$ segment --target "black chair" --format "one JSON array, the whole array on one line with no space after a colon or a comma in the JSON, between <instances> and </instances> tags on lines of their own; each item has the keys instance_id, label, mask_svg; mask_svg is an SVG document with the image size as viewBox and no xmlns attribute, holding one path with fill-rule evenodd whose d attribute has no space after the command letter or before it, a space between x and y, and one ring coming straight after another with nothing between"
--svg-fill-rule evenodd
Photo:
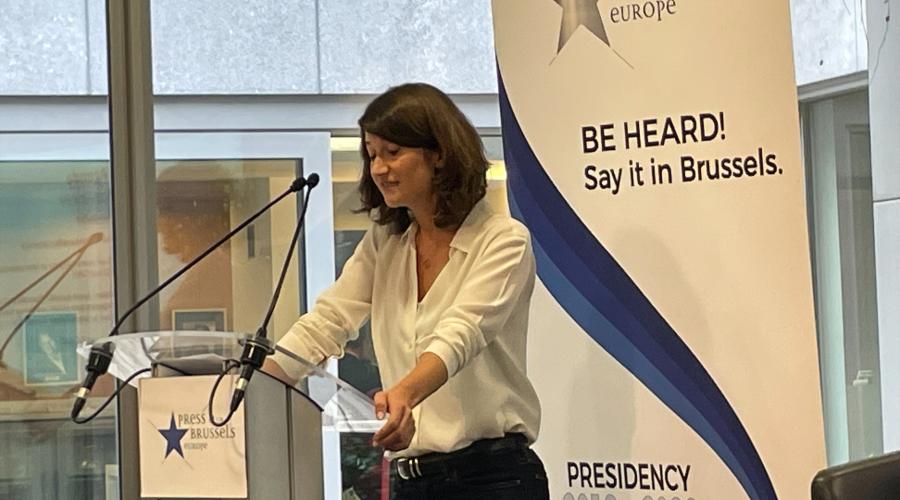
<instances>
[{"instance_id":1,"label":"black chair","mask_svg":"<svg viewBox=\"0 0 900 500\"><path fill-rule=\"evenodd\" d=\"M812 482L811 489L811 500L900 500L900 452L893 453L832 467L818 472Z\"/></svg>"}]
</instances>

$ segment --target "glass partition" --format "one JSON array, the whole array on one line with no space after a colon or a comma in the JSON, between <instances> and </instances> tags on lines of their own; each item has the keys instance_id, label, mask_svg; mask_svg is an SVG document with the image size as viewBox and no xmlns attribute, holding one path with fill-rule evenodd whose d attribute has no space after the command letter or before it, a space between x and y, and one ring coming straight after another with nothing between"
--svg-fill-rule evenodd
<instances>
[{"instance_id":1,"label":"glass partition","mask_svg":"<svg viewBox=\"0 0 900 500\"><path fill-rule=\"evenodd\" d=\"M4 138L17 143L0 154L0 275L0 458L0 498L31 499L106 499L108 486L115 492L116 439L114 411L108 411L88 425L77 426L69 421L73 395L83 378L83 364L74 350L78 342L105 336L112 324L111 236L109 165L107 161L82 159L86 155L52 151L52 135L39 142L45 147L24 151L28 144L37 145L24 136ZM112 390L113 383L107 376L97 384L93 399L102 398ZM39 158L17 162L18 158Z\"/></svg>"}]
</instances>

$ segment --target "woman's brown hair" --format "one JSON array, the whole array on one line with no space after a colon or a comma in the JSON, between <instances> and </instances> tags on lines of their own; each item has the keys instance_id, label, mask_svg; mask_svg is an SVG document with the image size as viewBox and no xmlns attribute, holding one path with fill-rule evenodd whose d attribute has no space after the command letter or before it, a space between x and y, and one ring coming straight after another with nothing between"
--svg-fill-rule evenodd
<instances>
[{"instance_id":1,"label":"woman's brown hair","mask_svg":"<svg viewBox=\"0 0 900 500\"><path fill-rule=\"evenodd\" d=\"M361 140L360 152L363 160L363 171L358 187L362 205L359 212L370 212L375 222L384 225L390 225L394 232L402 232L411 224L411 216L406 208L392 208L387 206L380 191L371 176L370 167L371 161L365 146L365 132L373 134L402 147L421 148L439 153L442 167L435 169L432 187L437 199L434 223L439 228L454 228L460 225L477 202L486 194L486 173L489 165L478 133L465 116L445 93L430 85L418 82L394 87L374 99L367 107L359 121Z\"/></svg>"}]
</instances>

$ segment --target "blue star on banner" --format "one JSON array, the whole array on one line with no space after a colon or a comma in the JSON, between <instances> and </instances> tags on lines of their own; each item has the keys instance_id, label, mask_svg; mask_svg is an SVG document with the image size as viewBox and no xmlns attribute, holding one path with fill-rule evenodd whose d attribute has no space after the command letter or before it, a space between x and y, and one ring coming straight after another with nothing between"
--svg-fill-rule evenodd
<instances>
[{"instance_id":1,"label":"blue star on banner","mask_svg":"<svg viewBox=\"0 0 900 500\"><path fill-rule=\"evenodd\" d=\"M158 431L166 439L166 447L165 458L167 458L172 451L177 452L184 459L184 455L181 445L181 440L188 431L188 429L177 429L174 417L174 413L172 413L169 428L167 429L158 429Z\"/></svg>"}]
</instances>

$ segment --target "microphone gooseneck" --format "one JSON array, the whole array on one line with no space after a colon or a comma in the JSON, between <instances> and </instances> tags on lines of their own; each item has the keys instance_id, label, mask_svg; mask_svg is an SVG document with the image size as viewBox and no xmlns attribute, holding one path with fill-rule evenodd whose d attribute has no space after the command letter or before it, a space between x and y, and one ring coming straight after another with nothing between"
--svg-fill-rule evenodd
<instances>
[{"instance_id":1,"label":"microphone gooseneck","mask_svg":"<svg viewBox=\"0 0 900 500\"><path fill-rule=\"evenodd\" d=\"M312 190L319 182L319 175L312 173L306 182L307 191L303 201L303 206L295 228L287 254L284 260L277 284L263 320L254 337L245 341L241 359L241 373L234 390L231 401L229 415L223 423L227 422L240 405L246 392L247 387L254 372L262 367L266 357L275 352L271 342L267 337L267 328L277 304L289 266L296 248L298 239L304 223L309 197Z\"/></svg>"},{"instance_id":2,"label":"microphone gooseneck","mask_svg":"<svg viewBox=\"0 0 900 500\"><path fill-rule=\"evenodd\" d=\"M300 191L305 187L313 187L319 183L319 175L311 174L308 179L301 176L294 180L289 188L241 223L139 300L119 317L108 335L110 337L118 335L121 326L137 309L159 293L189 270L276 204L291 194ZM82 384L76 395L71 415L72 420L78 423L84 423L92 419L79 420L78 416L85 405L86 400L98 378L108 371L114 352L114 345L110 341L98 346L91 347L89 358L85 367L86 375Z\"/></svg>"}]
</instances>

